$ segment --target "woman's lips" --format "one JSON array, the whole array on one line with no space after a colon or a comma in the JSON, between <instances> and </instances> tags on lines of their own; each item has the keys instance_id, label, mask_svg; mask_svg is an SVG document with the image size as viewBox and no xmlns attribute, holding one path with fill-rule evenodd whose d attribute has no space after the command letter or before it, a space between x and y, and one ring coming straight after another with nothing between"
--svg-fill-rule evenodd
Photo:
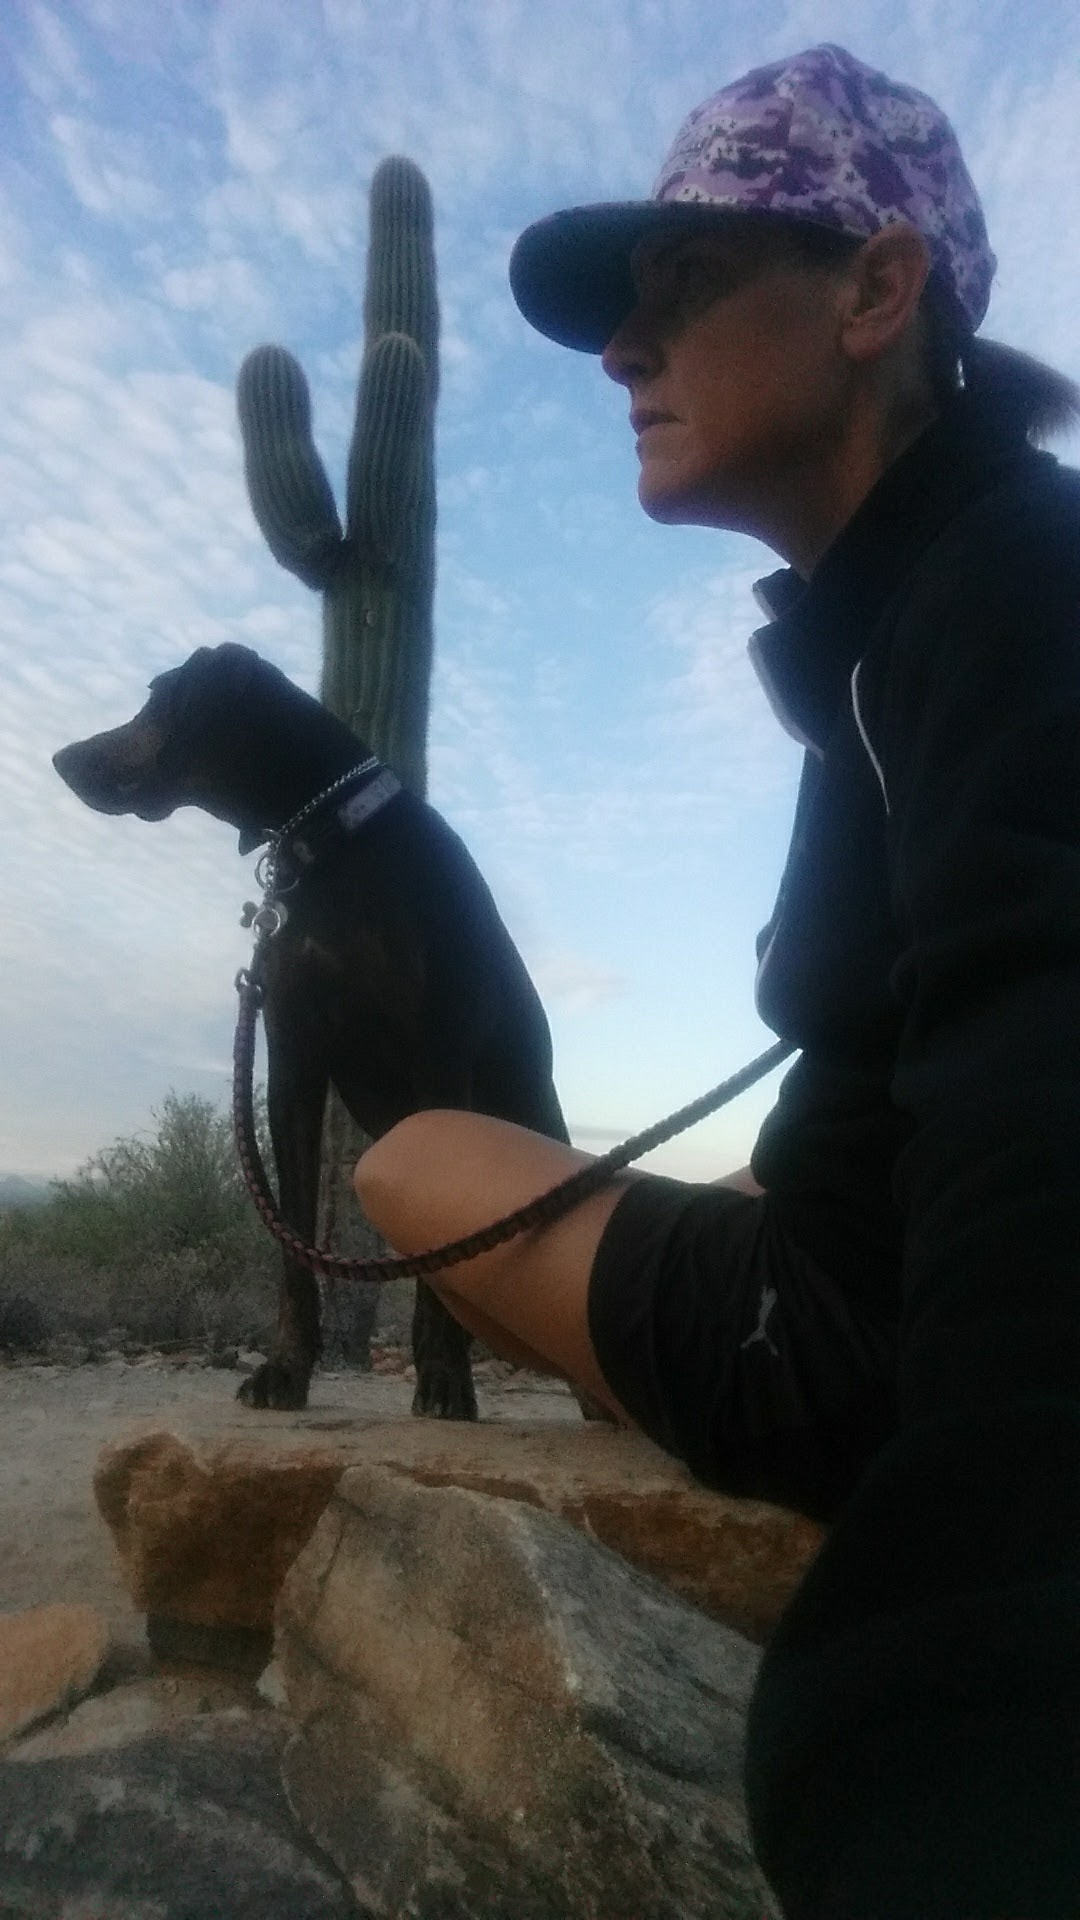
<instances>
[{"instance_id":1,"label":"woman's lips","mask_svg":"<svg viewBox=\"0 0 1080 1920\"><path fill-rule=\"evenodd\" d=\"M630 417L631 427L638 439L651 427L672 422L675 416L658 409L641 408L632 410Z\"/></svg>"}]
</instances>

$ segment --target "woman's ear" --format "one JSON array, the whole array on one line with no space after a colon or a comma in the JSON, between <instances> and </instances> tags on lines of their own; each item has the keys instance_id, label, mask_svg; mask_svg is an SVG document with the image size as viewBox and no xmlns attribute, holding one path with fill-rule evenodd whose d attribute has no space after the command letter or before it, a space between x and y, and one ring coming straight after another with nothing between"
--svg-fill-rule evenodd
<instances>
[{"instance_id":1,"label":"woman's ear","mask_svg":"<svg viewBox=\"0 0 1080 1920\"><path fill-rule=\"evenodd\" d=\"M896 345L914 320L931 267L930 251L923 236L906 221L888 225L866 241L849 263L844 278L845 297L841 315L841 345L849 359L863 363L873 361Z\"/></svg>"}]
</instances>

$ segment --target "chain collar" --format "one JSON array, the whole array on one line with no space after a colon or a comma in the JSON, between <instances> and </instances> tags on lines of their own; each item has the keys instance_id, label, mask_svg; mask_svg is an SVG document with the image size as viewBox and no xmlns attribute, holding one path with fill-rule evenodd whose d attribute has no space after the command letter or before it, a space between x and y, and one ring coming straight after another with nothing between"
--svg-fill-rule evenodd
<instances>
[{"instance_id":1,"label":"chain collar","mask_svg":"<svg viewBox=\"0 0 1080 1920\"><path fill-rule=\"evenodd\" d=\"M289 916L284 896L298 884L299 874L286 881L281 878L279 868L284 850L297 831L329 801L354 782L380 769L381 763L376 755L370 756L348 770L307 802L280 827L267 836L268 843L256 863L254 878L264 894L261 903L245 902L240 922L242 927L254 929L256 937L254 963L264 942L280 931ZM393 791L399 784L394 780Z\"/></svg>"},{"instance_id":2,"label":"chain collar","mask_svg":"<svg viewBox=\"0 0 1080 1920\"><path fill-rule=\"evenodd\" d=\"M373 772L381 766L377 755L369 755L365 760L350 769L306 803L279 829L269 836L269 852L275 856L284 842L327 801L353 781Z\"/></svg>"}]
</instances>

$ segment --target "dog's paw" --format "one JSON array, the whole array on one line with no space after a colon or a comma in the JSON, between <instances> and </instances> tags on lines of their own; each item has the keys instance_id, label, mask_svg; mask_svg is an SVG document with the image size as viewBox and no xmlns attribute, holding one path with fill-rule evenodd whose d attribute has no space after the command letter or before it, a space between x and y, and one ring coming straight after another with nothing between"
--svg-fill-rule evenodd
<instances>
[{"instance_id":1,"label":"dog's paw","mask_svg":"<svg viewBox=\"0 0 1080 1920\"><path fill-rule=\"evenodd\" d=\"M307 1406L310 1372L297 1365L271 1359L265 1362L239 1386L236 1397L240 1402L254 1409L299 1410Z\"/></svg>"},{"instance_id":2,"label":"dog's paw","mask_svg":"<svg viewBox=\"0 0 1080 1920\"><path fill-rule=\"evenodd\" d=\"M467 1369L462 1375L440 1368L418 1372L411 1412L416 1416L469 1421L476 1421L478 1417L477 1403L471 1375Z\"/></svg>"}]
</instances>

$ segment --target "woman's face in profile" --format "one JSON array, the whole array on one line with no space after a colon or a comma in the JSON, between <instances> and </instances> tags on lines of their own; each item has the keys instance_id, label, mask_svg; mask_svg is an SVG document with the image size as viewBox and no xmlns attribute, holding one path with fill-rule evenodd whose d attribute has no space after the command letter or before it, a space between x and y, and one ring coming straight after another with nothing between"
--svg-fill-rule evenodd
<instances>
[{"instance_id":1,"label":"woman's face in profile","mask_svg":"<svg viewBox=\"0 0 1080 1920\"><path fill-rule=\"evenodd\" d=\"M638 303L606 346L601 360L610 377L628 389L640 467L639 496L646 511L660 521L696 523L759 532L761 508L779 485L789 486L793 474L804 470L810 480L815 458L833 435L845 368L839 346L838 276L809 269L756 223L734 221L712 233L653 238L639 246L633 264Z\"/></svg>"}]
</instances>

